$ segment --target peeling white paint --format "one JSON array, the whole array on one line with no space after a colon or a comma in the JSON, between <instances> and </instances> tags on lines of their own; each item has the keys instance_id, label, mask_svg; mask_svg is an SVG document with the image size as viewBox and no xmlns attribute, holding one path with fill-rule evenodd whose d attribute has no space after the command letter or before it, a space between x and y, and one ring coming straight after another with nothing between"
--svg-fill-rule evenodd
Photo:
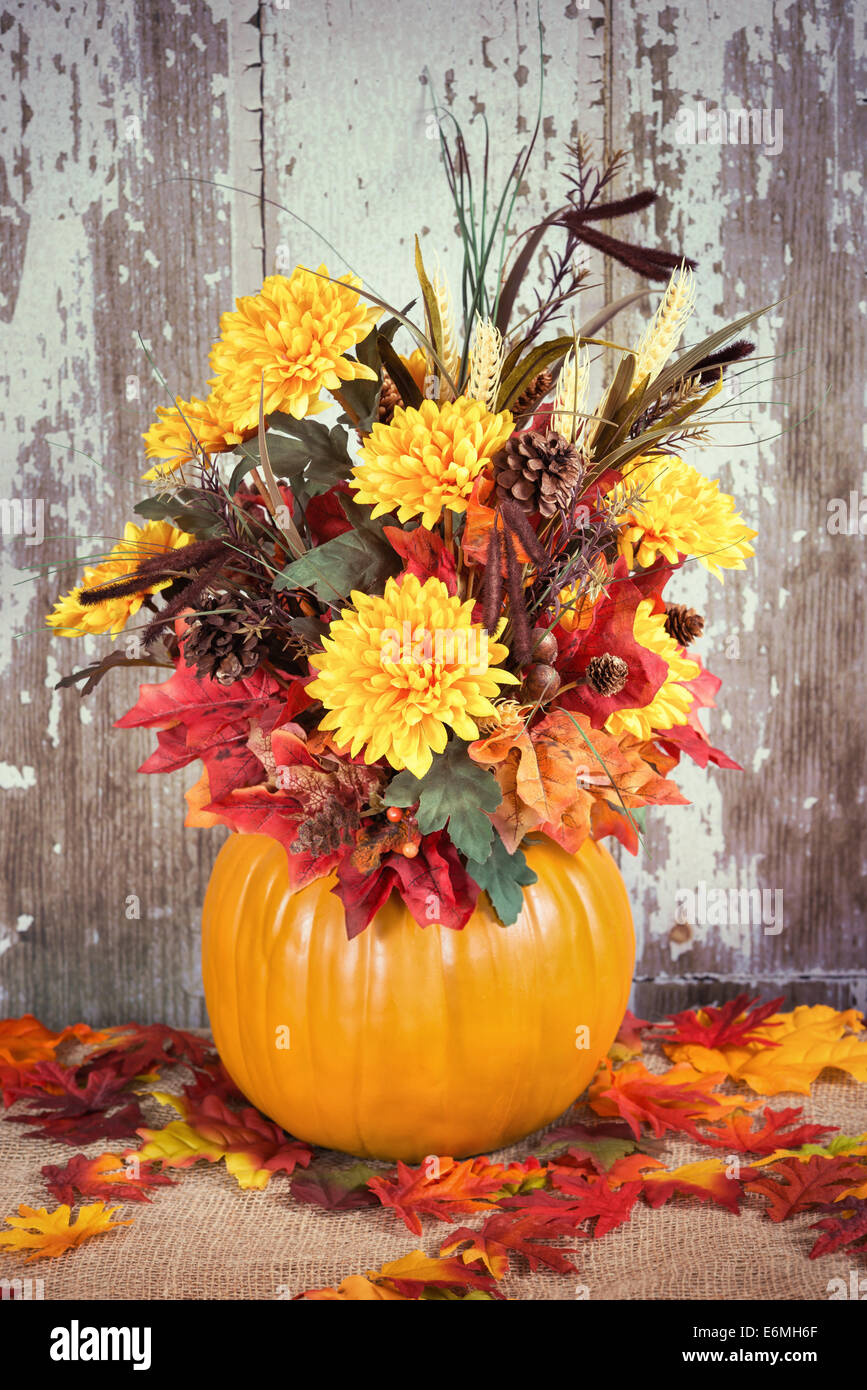
<instances>
[{"instance_id":1,"label":"peeling white paint","mask_svg":"<svg viewBox=\"0 0 867 1390\"><path fill-rule=\"evenodd\" d=\"M0 790L25 790L36 786L37 780L35 767L25 766L20 769L3 761L0 765Z\"/></svg>"}]
</instances>

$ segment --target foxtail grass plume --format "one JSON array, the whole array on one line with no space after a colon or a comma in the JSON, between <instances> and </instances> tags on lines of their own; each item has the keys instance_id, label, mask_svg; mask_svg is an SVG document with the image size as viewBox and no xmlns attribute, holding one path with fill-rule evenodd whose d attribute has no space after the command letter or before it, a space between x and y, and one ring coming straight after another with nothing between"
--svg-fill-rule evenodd
<instances>
[{"instance_id":1,"label":"foxtail grass plume","mask_svg":"<svg viewBox=\"0 0 867 1390\"><path fill-rule=\"evenodd\" d=\"M504 357L502 335L490 319L483 320L477 315L471 351L471 363L469 383L466 394L472 399L480 402L493 412L495 408Z\"/></svg>"},{"instance_id":2,"label":"foxtail grass plume","mask_svg":"<svg viewBox=\"0 0 867 1390\"><path fill-rule=\"evenodd\" d=\"M694 309L695 299L695 281L692 271L683 264L673 274L660 304L638 347L634 381L639 383L645 380L652 382L660 373L679 343L685 326Z\"/></svg>"},{"instance_id":3,"label":"foxtail grass plume","mask_svg":"<svg viewBox=\"0 0 867 1390\"><path fill-rule=\"evenodd\" d=\"M568 353L561 369L557 384L552 416L552 426L555 431L573 443L580 439L585 427L590 377L590 354L587 348L576 348Z\"/></svg>"}]
</instances>

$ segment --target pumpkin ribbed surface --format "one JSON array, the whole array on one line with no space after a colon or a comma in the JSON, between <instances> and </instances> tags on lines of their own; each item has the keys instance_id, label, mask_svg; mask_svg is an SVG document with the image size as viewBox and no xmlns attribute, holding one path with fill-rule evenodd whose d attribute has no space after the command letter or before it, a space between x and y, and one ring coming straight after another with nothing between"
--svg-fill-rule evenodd
<instances>
[{"instance_id":1,"label":"pumpkin ribbed surface","mask_svg":"<svg viewBox=\"0 0 867 1390\"><path fill-rule=\"evenodd\" d=\"M334 877L323 878L296 892L290 888L284 847L266 835L232 834L218 853L203 912L203 974L207 1005L217 1049L233 1080L254 1104L300 1140L354 1154L415 1162L432 1153L457 1157L500 1148L556 1118L586 1086L615 1036L627 1003L634 958L632 918L622 878L608 851L589 840L575 857L549 842L529 846L526 856L539 881L524 890L524 906L517 923L504 929L483 896L464 930L417 926L395 893L365 931L348 942L341 903L330 891Z\"/></svg>"}]
</instances>

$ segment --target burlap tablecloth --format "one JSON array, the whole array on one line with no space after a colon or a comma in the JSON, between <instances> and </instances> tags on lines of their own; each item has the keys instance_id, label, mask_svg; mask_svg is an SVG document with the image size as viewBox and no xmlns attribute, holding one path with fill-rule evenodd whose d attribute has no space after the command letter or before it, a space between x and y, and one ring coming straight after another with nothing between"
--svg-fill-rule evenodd
<instances>
[{"instance_id":1,"label":"burlap tablecloth","mask_svg":"<svg viewBox=\"0 0 867 1390\"><path fill-rule=\"evenodd\" d=\"M374 1207L338 1213L293 1201L286 1178L277 1174L264 1191L241 1191L223 1164L202 1164L172 1175L179 1185L155 1191L152 1204L125 1204L115 1219L132 1217L133 1224L94 1239L56 1259L31 1261L0 1252L0 1279L37 1276L43 1280L45 1300L286 1300L311 1288L338 1284L348 1275L374 1269L417 1248L436 1254L450 1226L424 1217L424 1236L418 1240L391 1211ZM601 1240L563 1241L577 1247L575 1275L562 1276L544 1268L532 1274L520 1259L500 1286L507 1297L523 1300L659 1300L828 1299L828 1280L841 1277L848 1283L852 1267L864 1274L863 1260L846 1252L810 1261L815 1215L808 1213L779 1224L765 1218L765 1199L747 1193L739 1217L711 1204L678 1197L656 1211L639 1201L628 1222ZM43 1164L66 1165L76 1148L27 1136L26 1127L5 1122L0 1129L0 1216L16 1213L19 1205L56 1207L39 1174ZM809 1097L780 1095L761 1104L804 1106L804 1121L834 1125L847 1136L867 1132L867 1086L827 1070ZM668 1137L658 1152L667 1167L719 1155L720 1151ZM539 1144L542 1132L492 1156L498 1160L531 1155ZM177 1117L147 1099L143 1107L156 1128ZM317 1150L313 1163L346 1164L344 1156ZM124 1146L104 1141L83 1149L89 1156ZM177 1089L188 1076L178 1067L162 1089ZM648 1048L642 1059L654 1069L662 1069L662 1060ZM460 1218L461 1224L480 1225L485 1214Z\"/></svg>"}]
</instances>

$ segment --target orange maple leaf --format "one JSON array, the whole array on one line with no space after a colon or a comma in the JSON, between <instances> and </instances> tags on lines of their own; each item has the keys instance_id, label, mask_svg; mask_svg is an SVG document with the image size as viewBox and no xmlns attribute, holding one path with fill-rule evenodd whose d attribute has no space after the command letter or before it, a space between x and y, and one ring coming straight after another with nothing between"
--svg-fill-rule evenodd
<instances>
[{"instance_id":1,"label":"orange maple leaf","mask_svg":"<svg viewBox=\"0 0 867 1390\"><path fill-rule=\"evenodd\" d=\"M422 1300L428 1290L439 1291L455 1289L471 1293L474 1297L487 1296L493 1284L490 1276L470 1269L458 1258L440 1258L429 1256L422 1250L415 1250L397 1260L384 1264L380 1270L368 1270L366 1276L349 1276L337 1288L329 1287L307 1291L302 1297L306 1300L345 1300L362 1301L385 1300Z\"/></svg>"},{"instance_id":2,"label":"orange maple leaf","mask_svg":"<svg viewBox=\"0 0 867 1390\"><path fill-rule=\"evenodd\" d=\"M421 1235L420 1214L426 1214L451 1223L453 1215L490 1208L497 1195L510 1185L522 1183L527 1174L526 1166L519 1164L509 1165L493 1164L483 1157L456 1162L450 1156L435 1159L435 1165L429 1171L430 1159L416 1170L399 1161L395 1178L372 1177L368 1185L383 1205L391 1207L414 1234Z\"/></svg>"},{"instance_id":3,"label":"orange maple leaf","mask_svg":"<svg viewBox=\"0 0 867 1390\"><path fill-rule=\"evenodd\" d=\"M752 1044L711 1048L696 1044L667 1044L664 1049L672 1059L688 1063L700 1073L720 1073L745 1084L756 1093L769 1096L789 1091L808 1095L811 1084L826 1067L842 1070L862 1082L867 1082L867 1040L857 1035L863 1032L863 1015L855 1009L837 1011L825 1005L803 1006L789 1012L772 1015L756 1032L757 1041Z\"/></svg>"},{"instance_id":4,"label":"orange maple leaf","mask_svg":"<svg viewBox=\"0 0 867 1390\"><path fill-rule=\"evenodd\" d=\"M687 1065L674 1066L662 1074L651 1073L640 1060L630 1061L615 1071L606 1058L600 1067L588 1093L590 1107L601 1116L621 1116L629 1125L636 1138L640 1137L641 1125L647 1125L658 1138L668 1130L686 1132L699 1139L698 1121L723 1117L733 1109L753 1107L757 1102L745 1103L742 1098L729 1098L710 1093L724 1078L723 1073L704 1075Z\"/></svg>"},{"instance_id":5,"label":"orange maple leaf","mask_svg":"<svg viewBox=\"0 0 867 1390\"><path fill-rule=\"evenodd\" d=\"M121 1226L132 1224L131 1220L113 1222L110 1218L120 1207L107 1207L100 1201L90 1205L81 1207L74 1222L70 1223L71 1207L63 1204L50 1214L45 1208L34 1209L22 1203L19 1207L19 1215L4 1218L12 1230L0 1232L0 1245L12 1254L26 1249L32 1252L27 1257L28 1261L44 1257L55 1257L91 1238Z\"/></svg>"},{"instance_id":6,"label":"orange maple leaf","mask_svg":"<svg viewBox=\"0 0 867 1390\"><path fill-rule=\"evenodd\" d=\"M103 1041L109 1034L95 1031L83 1023L72 1025L58 1032L51 1031L30 1013L17 1018L0 1019L0 1069L6 1067L24 1071L39 1061L53 1060L57 1048L64 1042L73 1039L85 1043L95 1043Z\"/></svg>"}]
</instances>

